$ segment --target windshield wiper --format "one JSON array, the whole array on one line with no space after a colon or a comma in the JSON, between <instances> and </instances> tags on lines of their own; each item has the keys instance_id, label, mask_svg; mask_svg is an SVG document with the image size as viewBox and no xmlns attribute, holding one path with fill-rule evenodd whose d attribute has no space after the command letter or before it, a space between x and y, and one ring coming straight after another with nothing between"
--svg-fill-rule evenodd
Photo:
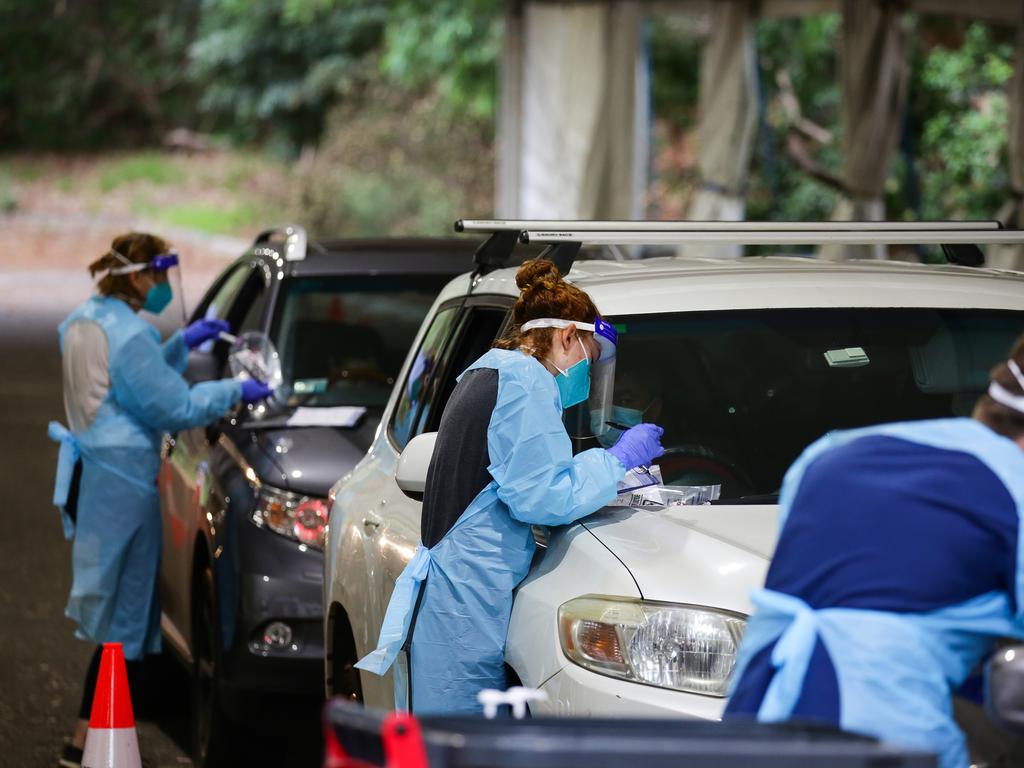
<instances>
[{"instance_id":1,"label":"windshield wiper","mask_svg":"<svg viewBox=\"0 0 1024 768\"><path fill-rule=\"evenodd\" d=\"M709 502L713 505L771 505L778 504L779 500L779 491L765 494L756 494L733 498L722 498Z\"/></svg>"}]
</instances>

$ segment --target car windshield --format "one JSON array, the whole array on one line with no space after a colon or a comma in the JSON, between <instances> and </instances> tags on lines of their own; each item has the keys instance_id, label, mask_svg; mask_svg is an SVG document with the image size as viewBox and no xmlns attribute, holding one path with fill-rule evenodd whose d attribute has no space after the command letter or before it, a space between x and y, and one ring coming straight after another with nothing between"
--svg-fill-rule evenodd
<instances>
[{"instance_id":1,"label":"car windshield","mask_svg":"<svg viewBox=\"0 0 1024 768\"><path fill-rule=\"evenodd\" d=\"M969 415L978 396L987 388L989 370L1006 355L1024 327L1024 312L983 310L909 309L792 309L660 314L611 318L620 331L612 419L629 424L641 419L663 425L666 455L658 460L666 483L683 485L722 484L722 499L768 500L779 491L785 471L806 446L829 431L892 421ZM566 414L568 429L573 436L593 435L587 414L576 408ZM577 448L593 447L596 439L577 440ZM611 433L602 439L609 444L617 434Z\"/></svg>"},{"instance_id":2,"label":"car windshield","mask_svg":"<svg viewBox=\"0 0 1024 768\"><path fill-rule=\"evenodd\" d=\"M271 334L281 359L283 378L282 392L288 404L321 407L346 405L380 407L386 404L399 370L419 327L438 293L449 278L444 276L385 276L345 276L292 278L284 282Z\"/></svg>"}]
</instances>

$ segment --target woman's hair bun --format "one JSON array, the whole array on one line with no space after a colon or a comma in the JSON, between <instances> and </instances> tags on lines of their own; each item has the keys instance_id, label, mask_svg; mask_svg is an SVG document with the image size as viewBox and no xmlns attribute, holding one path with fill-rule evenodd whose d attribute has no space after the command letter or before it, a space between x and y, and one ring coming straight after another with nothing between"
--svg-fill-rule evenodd
<instances>
[{"instance_id":1,"label":"woman's hair bun","mask_svg":"<svg viewBox=\"0 0 1024 768\"><path fill-rule=\"evenodd\" d=\"M557 267L552 261L545 259L534 259L524 263L519 269L516 275L516 285L523 291L538 285L544 285L549 288L553 288L560 281L561 276Z\"/></svg>"}]
</instances>

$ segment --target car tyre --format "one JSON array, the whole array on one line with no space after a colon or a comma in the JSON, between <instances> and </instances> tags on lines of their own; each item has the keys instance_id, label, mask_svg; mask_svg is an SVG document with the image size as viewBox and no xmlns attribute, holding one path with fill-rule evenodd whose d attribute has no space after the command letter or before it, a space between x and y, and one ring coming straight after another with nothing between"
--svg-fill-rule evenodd
<instances>
[{"instance_id":1,"label":"car tyre","mask_svg":"<svg viewBox=\"0 0 1024 768\"><path fill-rule=\"evenodd\" d=\"M339 615L334 618L333 625L332 659L333 663L333 691L334 695L343 697L353 702L362 703L363 697L360 674L355 665L358 659L351 627L346 615L342 609L338 608Z\"/></svg>"},{"instance_id":2,"label":"car tyre","mask_svg":"<svg viewBox=\"0 0 1024 768\"><path fill-rule=\"evenodd\" d=\"M192 631L193 635L192 702L192 729L194 762L197 768L213 768L232 764L232 747L235 725L224 713L220 695L220 644L212 566L207 564L198 575L194 586Z\"/></svg>"}]
</instances>

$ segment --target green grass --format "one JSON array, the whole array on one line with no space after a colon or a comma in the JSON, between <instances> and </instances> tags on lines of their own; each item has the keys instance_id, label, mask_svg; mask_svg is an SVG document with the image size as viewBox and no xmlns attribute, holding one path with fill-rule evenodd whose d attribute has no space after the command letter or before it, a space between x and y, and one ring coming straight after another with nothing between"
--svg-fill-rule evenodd
<instances>
[{"instance_id":1,"label":"green grass","mask_svg":"<svg viewBox=\"0 0 1024 768\"><path fill-rule=\"evenodd\" d=\"M0 213L12 213L17 210L19 203L17 195L12 187L9 178L4 175L0 175Z\"/></svg>"},{"instance_id":2,"label":"green grass","mask_svg":"<svg viewBox=\"0 0 1024 768\"><path fill-rule=\"evenodd\" d=\"M143 181L156 185L167 185L182 182L185 177L184 171L174 166L167 158L157 153L149 152L128 156L112 162L100 173L99 184L102 191L108 192L126 183Z\"/></svg>"},{"instance_id":3,"label":"green grass","mask_svg":"<svg viewBox=\"0 0 1024 768\"><path fill-rule=\"evenodd\" d=\"M12 179L16 181L27 182L35 181L42 177L45 171L44 163L28 158L19 158L14 161L9 163L6 169Z\"/></svg>"},{"instance_id":4,"label":"green grass","mask_svg":"<svg viewBox=\"0 0 1024 768\"><path fill-rule=\"evenodd\" d=\"M260 214L252 204L242 203L226 208L210 204L194 203L182 203L157 209L154 214L161 221L173 226L191 229L211 233L227 233L254 226L260 223Z\"/></svg>"}]
</instances>

